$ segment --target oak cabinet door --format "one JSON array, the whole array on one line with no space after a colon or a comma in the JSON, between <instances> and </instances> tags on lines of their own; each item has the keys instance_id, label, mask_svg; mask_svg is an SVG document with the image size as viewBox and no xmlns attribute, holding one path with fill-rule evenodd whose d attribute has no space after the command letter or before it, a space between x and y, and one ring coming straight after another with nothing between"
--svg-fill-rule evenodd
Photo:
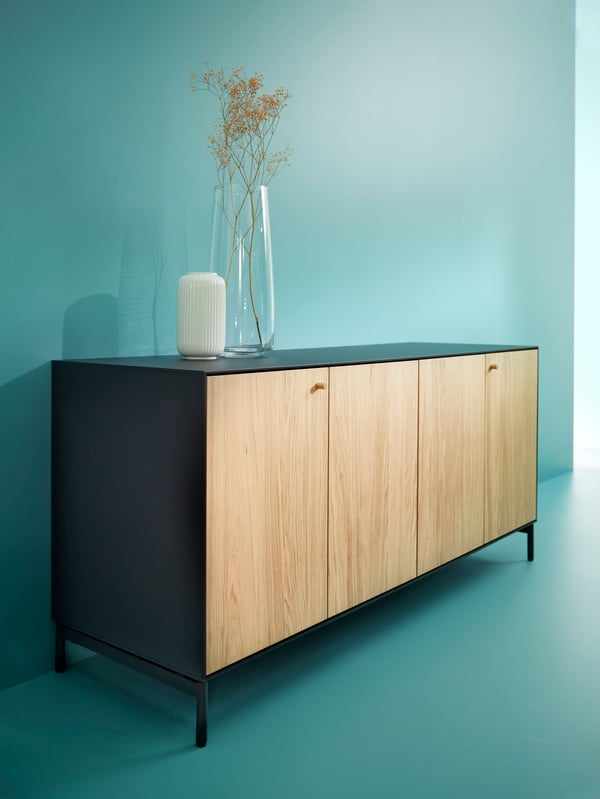
<instances>
[{"instance_id":1,"label":"oak cabinet door","mask_svg":"<svg viewBox=\"0 0 600 799\"><path fill-rule=\"evenodd\" d=\"M207 377L206 569L207 575L207 673L211 673L317 623L327 617L327 480L328 368Z\"/></svg>"},{"instance_id":2,"label":"oak cabinet door","mask_svg":"<svg viewBox=\"0 0 600 799\"><path fill-rule=\"evenodd\" d=\"M330 369L329 557L328 604L330 617L396 586L416 576L417 423L418 397L418 363L408 362L334 367Z\"/></svg>"},{"instance_id":3,"label":"oak cabinet door","mask_svg":"<svg viewBox=\"0 0 600 799\"><path fill-rule=\"evenodd\" d=\"M536 349L492 354L486 356L486 483L485 540L490 541L536 520L537 473L537 403L538 361Z\"/></svg>"},{"instance_id":4,"label":"oak cabinet door","mask_svg":"<svg viewBox=\"0 0 600 799\"><path fill-rule=\"evenodd\" d=\"M418 574L424 573L482 545L484 540L485 382L485 355L476 355L425 360L419 361L419 413Z\"/></svg>"}]
</instances>

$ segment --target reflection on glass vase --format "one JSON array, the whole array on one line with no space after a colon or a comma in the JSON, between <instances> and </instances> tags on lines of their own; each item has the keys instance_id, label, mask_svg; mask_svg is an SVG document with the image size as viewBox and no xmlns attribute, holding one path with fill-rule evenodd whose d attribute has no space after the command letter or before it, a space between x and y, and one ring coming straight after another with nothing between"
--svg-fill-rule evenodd
<instances>
[{"instance_id":1,"label":"reflection on glass vase","mask_svg":"<svg viewBox=\"0 0 600 799\"><path fill-rule=\"evenodd\" d=\"M223 277L226 285L226 314L225 355L235 357L256 356L273 349L274 333L274 299L271 243L267 186L262 186L252 193L239 183L215 187L211 240L210 269Z\"/></svg>"}]
</instances>

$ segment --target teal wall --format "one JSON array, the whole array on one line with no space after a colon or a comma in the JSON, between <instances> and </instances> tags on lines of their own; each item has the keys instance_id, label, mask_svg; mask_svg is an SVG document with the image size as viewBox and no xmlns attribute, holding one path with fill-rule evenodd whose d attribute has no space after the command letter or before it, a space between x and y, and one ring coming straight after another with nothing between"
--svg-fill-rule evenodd
<instances>
[{"instance_id":1,"label":"teal wall","mask_svg":"<svg viewBox=\"0 0 600 799\"><path fill-rule=\"evenodd\" d=\"M572 441L574 0L330 0L304 0L303 4L232 0L211 4L190 0L3 0L0 12L1 173L0 202L0 687L32 677L51 666L51 626L49 620L49 362L52 358L175 351L175 282L184 271L205 269L214 166L203 143L215 111L208 97L189 93L187 73L210 63L264 71L268 89L283 84L295 94L281 122L281 140L291 139L297 149L293 165L271 185L271 215L276 274L278 348L401 340L438 340L540 344L541 350L540 419L540 477L570 469Z\"/></svg>"}]
</instances>

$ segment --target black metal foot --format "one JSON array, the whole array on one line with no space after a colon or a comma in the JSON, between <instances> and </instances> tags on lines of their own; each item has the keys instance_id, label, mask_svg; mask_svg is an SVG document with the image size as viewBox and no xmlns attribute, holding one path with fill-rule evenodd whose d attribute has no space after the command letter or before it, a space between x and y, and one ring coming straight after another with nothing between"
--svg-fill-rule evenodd
<instances>
[{"instance_id":1,"label":"black metal foot","mask_svg":"<svg viewBox=\"0 0 600 799\"><path fill-rule=\"evenodd\" d=\"M65 639L59 626L60 625L56 625L55 642L55 660L54 669L56 673L63 673L66 669L66 650Z\"/></svg>"},{"instance_id":2,"label":"black metal foot","mask_svg":"<svg viewBox=\"0 0 600 799\"><path fill-rule=\"evenodd\" d=\"M534 561L534 531L532 525L531 528L527 533L528 537L528 561Z\"/></svg>"},{"instance_id":3,"label":"black metal foot","mask_svg":"<svg viewBox=\"0 0 600 799\"><path fill-rule=\"evenodd\" d=\"M197 684L196 697L196 746L202 748L206 746L207 740L207 682L201 682Z\"/></svg>"},{"instance_id":4,"label":"black metal foot","mask_svg":"<svg viewBox=\"0 0 600 799\"><path fill-rule=\"evenodd\" d=\"M527 534L527 558L530 562L534 560L534 525L530 524L522 529L522 533L523 532Z\"/></svg>"}]
</instances>

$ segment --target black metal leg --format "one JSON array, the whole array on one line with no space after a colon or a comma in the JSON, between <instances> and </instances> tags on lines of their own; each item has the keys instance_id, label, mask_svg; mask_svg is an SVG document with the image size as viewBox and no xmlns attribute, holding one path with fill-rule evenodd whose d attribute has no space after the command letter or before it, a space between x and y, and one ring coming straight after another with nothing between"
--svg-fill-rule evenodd
<instances>
[{"instance_id":1,"label":"black metal leg","mask_svg":"<svg viewBox=\"0 0 600 799\"><path fill-rule=\"evenodd\" d=\"M527 533L527 558L530 562L534 560L534 525L530 524L523 528L522 527L522 532Z\"/></svg>"},{"instance_id":2,"label":"black metal leg","mask_svg":"<svg viewBox=\"0 0 600 799\"><path fill-rule=\"evenodd\" d=\"M55 662L54 669L56 673L63 673L66 669L66 661L65 638L59 625L56 625L55 642Z\"/></svg>"},{"instance_id":3,"label":"black metal leg","mask_svg":"<svg viewBox=\"0 0 600 799\"><path fill-rule=\"evenodd\" d=\"M527 532L527 538L528 536L527 542L528 550L527 548L528 557L528 561L534 561L534 526L530 524L530 528Z\"/></svg>"},{"instance_id":4,"label":"black metal leg","mask_svg":"<svg viewBox=\"0 0 600 799\"><path fill-rule=\"evenodd\" d=\"M202 748L206 746L207 740L207 691L208 683L206 681L197 683L196 696L196 746Z\"/></svg>"}]
</instances>

